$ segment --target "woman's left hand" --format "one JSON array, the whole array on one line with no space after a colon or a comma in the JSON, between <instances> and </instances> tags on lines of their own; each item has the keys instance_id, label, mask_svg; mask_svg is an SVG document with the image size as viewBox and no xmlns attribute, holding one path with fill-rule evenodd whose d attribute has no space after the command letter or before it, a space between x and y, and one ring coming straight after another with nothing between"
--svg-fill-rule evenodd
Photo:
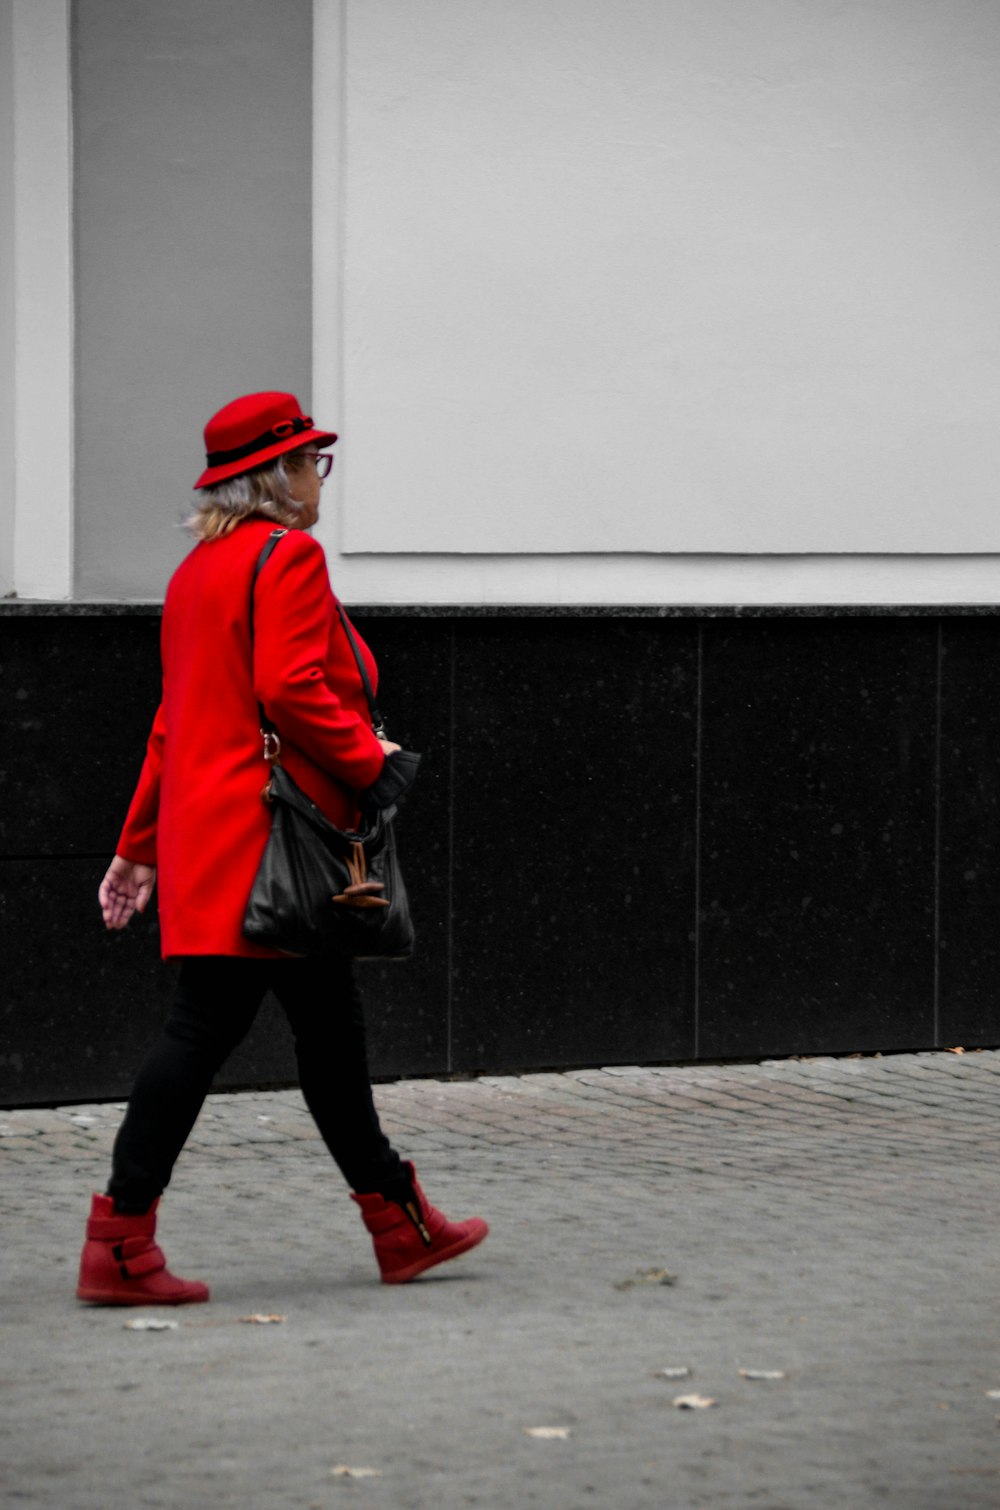
<instances>
[{"instance_id":1,"label":"woman's left hand","mask_svg":"<svg viewBox=\"0 0 1000 1510\"><path fill-rule=\"evenodd\" d=\"M156 867L131 862L116 854L99 888L99 900L105 926L108 930L119 930L125 928L134 912L143 912L152 895L156 880Z\"/></svg>"}]
</instances>

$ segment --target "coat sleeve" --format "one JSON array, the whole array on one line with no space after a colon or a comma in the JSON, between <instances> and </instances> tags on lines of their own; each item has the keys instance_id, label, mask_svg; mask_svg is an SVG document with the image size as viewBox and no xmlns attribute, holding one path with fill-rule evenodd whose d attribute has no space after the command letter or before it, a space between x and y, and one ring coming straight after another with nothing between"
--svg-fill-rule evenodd
<instances>
[{"instance_id":1,"label":"coat sleeve","mask_svg":"<svg viewBox=\"0 0 1000 1510\"><path fill-rule=\"evenodd\" d=\"M344 706L327 680L325 671L333 603L323 548L309 536L295 530L286 537L258 579L255 603L254 652L254 682L256 695L281 736L299 748L313 763L356 791L368 786L380 775L385 754L368 721Z\"/></svg>"},{"instance_id":2,"label":"coat sleeve","mask_svg":"<svg viewBox=\"0 0 1000 1510\"><path fill-rule=\"evenodd\" d=\"M141 772L116 849L118 855L135 863L153 865L157 864L157 829L165 724L162 701L154 719Z\"/></svg>"}]
</instances>

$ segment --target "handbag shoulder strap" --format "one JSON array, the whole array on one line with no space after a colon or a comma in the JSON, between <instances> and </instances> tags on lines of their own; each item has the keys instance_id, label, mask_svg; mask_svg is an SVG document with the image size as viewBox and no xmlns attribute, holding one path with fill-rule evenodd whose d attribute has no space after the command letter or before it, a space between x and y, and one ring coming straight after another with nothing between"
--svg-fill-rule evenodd
<instances>
[{"instance_id":1,"label":"handbag shoulder strap","mask_svg":"<svg viewBox=\"0 0 1000 1510\"><path fill-rule=\"evenodd\" d=\"M335 599L338 615L352 650L358 668L368 704L374 732L378 738L385 738L385 719L376 703L369 675L353 630L346 613L339 599Z\"/></svg>"},{"instance_id":2,"label":"handbag shoulder strap","mask_svg":"<svg viewBox=\"0 0 1000 1510\"><path fill-rule=\"evenodd\" d=\"M279 528L272 531L259 554L254 571L251 586L249 612L249 620L251 651L254 643L254 612L256 583L262 569L281 538L287 533L287 529ZM268 718L262 706L258 701L258 712L261 733L265 736L265 747L268 735L272 736L277 733L276 727Z\"/></svg>"},{"instance_id":3,"label":"handbag shoulder strap","mask_svg":"<svg viewBox=\"0 0 1000 1510\"><path fill-rule=\"evenodd\" d=\"M342 604L335 598L336 608L356 662L368 705L374 731L379 738L385 738L385 721L376 703L369 675L354 633ZM278 528L271 532L258 557L251 586L250 607L250 638L252 647L254 635L254 604L256 583L262 568L274 550L278 542L288 531L284 528ZM265 734L276 732L275 726L267 717L262 706L258 703L261 731Z\"/></svg>"}]
</instances>

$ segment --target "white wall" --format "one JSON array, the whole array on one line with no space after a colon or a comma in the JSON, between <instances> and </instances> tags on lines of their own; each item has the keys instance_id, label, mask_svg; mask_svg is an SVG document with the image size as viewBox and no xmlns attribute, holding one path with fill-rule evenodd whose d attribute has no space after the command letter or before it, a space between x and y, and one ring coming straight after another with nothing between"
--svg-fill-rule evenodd
<instances>
[{"instance_id":1,"label":"white wall","mask_svg":"<svg viewBox=\"0 0 1000 1510\"><path fill-rule=\"evenodd\" d=\"M14 111L13 0L0 0L0 597L9 594L14 587L14 506L16 479L15 466L14 394L15 382L14 345L15 340L14 206Z\"/></svg>"},{"instance_id":2,"label":"white wall","mask_svg":"<svg viewBox=\"0 0 1000 1510\"><path fill-rule=\"evenodd\" d=\"M315 0L313 206L308 211L308 0L139 8L124 0L73 0L84 88L73 215L68 0L0 0L0 391L14 398L0 409L0 590L49 599L70 595L76 524L78 594L157 599L184 542L178 530L206 412L237 388L287 383L344 434L321 528L339 588L351 602L702 603L995 602L1000 591L1000 532L992 510L998 426L997 196L1000 5L988 0L468 0ZM123 401L143 448L115 445ZM73 395L74 313L81 333L79 391ZM73 286L73 227L85 237ZM74 413L83 457L74 472Z\"/></svg>"},{"instance_id":3,"label":"white wall","mask_svg":"<svg viewBox=\"0 0 1000 1510\"><path fill-rule=\"evenodd\" d=\"M313 406L333 405L344 434L339 531L326 530L349 594L364 598L573 600L934 601L996 595L1000 523L993 501L1000 462L1000 297L992 263L1000 235L1000 6L980 0L852 0L836 6L783 0L460 0L316 0L317 66L316 171L340 190L316 202L316 310L342 347L342 371L317 353Z\"/></svg>"},{"instance_id":4,"label":"white wall","mask_svg":"<svg viewBox=\"0 0 1000 1510\"><path fill-rule=\"evenodd\" d=\"M6 421L5 485L13 488L13 521L4 529L8 551L12 549L13 585L22 597L67 600L72 592L73 528L72 238L69 37L69 0L14 0L6 16L8 109L13 100L13 147L4 167L9 206L0 233L5 246L5 274L0 279L5 307L7 380L13 377L12 401Z\"/></svg>"}]
</instances>

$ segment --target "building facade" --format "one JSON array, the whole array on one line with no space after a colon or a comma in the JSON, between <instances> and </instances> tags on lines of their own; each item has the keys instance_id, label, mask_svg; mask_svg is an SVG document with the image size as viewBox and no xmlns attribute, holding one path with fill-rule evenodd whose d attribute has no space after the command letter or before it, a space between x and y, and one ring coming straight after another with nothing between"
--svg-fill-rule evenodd
<instances>
[{"instance_id":1,"label":"building facade","mask_svg":"<svg viewBox=\"0 0 1000 1510\"><path fill-rule=\"evenodd\" d=\"M514 0L168 0L0 0L0 427L0 692L6 712L0 854L5 938L0 1103L120 1093L170 990L152 917L115 939L100 934L93 897L128 799L157 695L158 603L189 542L183 528L205 418L240 391L287 388L342 436L319 530L335 584L378 651L394 735L426 755L401 838L421 930L419 957L406 968L365 966L376 1072L386 1074L996 1043L997 743L992 669L997 633L1000 354L993 250L1000 237L1000 12L985 0L878 0L827 7L786 0ZM268 1013L226 1073L230 1085L288 1078L291 1055Z\"/></svg>"}]
</instances>

